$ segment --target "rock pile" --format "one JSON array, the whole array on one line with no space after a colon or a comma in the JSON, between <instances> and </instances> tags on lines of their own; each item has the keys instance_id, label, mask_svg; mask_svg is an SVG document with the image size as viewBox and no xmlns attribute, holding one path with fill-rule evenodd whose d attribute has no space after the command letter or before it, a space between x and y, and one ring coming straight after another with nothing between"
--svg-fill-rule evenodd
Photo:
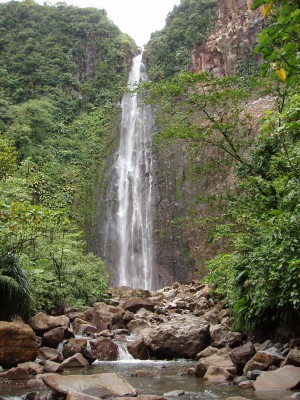
<instances>
[{"instance_id":1,"label":"rock pile","mask_svg":"<svg viewBox=\"0 0 300 400\"><path fill-rule=\"evenodd\" d=\"M0 322L0 365L5 368L12 368L0 373L0 381L27 379L29 387L37 389L47 386L53 388L52 382L62 382L57 374L66 368L85 367L93 363L96 359L108 361L117 360L119 356L119 348L115 340L126 342L129 353L135 358L143 360L153 357L157 359L170 359L184 358L197 360L196 366L189 369L188 374L213 382L232 382L244 388L253 388L257 390L292 390L300 388L300 339L274 343L267 341L263 343L254 343L244 334L230 329L230 312L222 302L216 303L211 299L208 286L195 282L189 285L181 285L176 283L169 287L152 292L144 291L134 291L127 288L112 290L112 296L106 303L100 302L84 310L66 309L65 315L51 316L41 313L32 318L27 325L23 323ZM63 393L70 399L82 400L78 392L87 396L99 398L99 393L92 390L83 392L76 387ZM135 395L128 392L126 397Z\"/></svg>"}]
</instances>

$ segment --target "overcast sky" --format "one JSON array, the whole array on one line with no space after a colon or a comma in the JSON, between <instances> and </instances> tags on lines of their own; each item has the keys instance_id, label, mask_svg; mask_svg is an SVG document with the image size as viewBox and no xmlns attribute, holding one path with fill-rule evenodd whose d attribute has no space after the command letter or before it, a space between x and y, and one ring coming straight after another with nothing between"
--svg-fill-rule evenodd
<instances>
[{"instance_id":1,"label":"overcast sky","mask_svg":"<svg viewBox=\"0 0 300 400\"><path fill-rule=\"evenodd\" d=\"M127 33L136 41L137 45L141 46L147 43L152 32L163 28L166 16L173 9L174 5L179 4L181 0L65 0L66 4L71 4L82 7L89 7L104 8L107 12L109 17L123 32ZM61 0L50 0L50 3L55 4ZM38 3L43 4L44 0L36 0Z\"/></svg>"}]
</instances>

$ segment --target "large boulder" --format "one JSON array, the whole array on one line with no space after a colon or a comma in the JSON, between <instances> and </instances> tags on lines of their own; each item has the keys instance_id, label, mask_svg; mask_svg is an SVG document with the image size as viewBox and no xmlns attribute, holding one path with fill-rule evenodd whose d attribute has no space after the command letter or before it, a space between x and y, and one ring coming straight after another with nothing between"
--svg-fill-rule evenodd
<instances>
[{"instance_id":1,"label":"large boulder","mask_svg":"<svg viewBox=\"0 0 300 400\"><path fill-rule=\"evenodd\" d=\"M114 343L110 338L102 337L101 337L96 340L90 342L93 352L98 360L105 361L114 361L118 359L119 353L118 347L116 343Z\"/></svg>"},{"instance_id":2,"label":"large boulder","mask_svg":"<svg viewBox=\"0 0 300 400\"><path fill-rule=\"evenodd\" d=\"M174 318L151 329L149 327L140 333L144 338L145 345L146 345L153 355L159 358L165 358L169 359L176 358L193 358L208 345L210 340L209 331L209 324L203 319L190 315L176 315Z\"/></svg>"},{"instance_id":3,"label":"large boulder","mask_svg":"<svg viewBox=\"0 0 300 400\"><path fill-rule=\"evenodd\" d=\"M100 398L112 397L135 396L137 395L137 391L118 374L114 373L102 373L104 374L86 375L71 375L67 376L55 375L48 375L43 378L44 383L53 390L61 394L66 395L71 392L78 392Z\"/></svg>"},{"instance_id":4,"label":"large boulder","mask_svg":"<svg viewBox=\"0 0 300 400\"><path fill-rule=\"evenodd\" d=\"M130 312L136 313L139 309L143 308L145 309L153 312L155 307L155 303L151 300L147 298L144 298L134 297L127 300L121 304L121 307L125 310L132 311Z\"/></svg>"},{"instance_id":5,"label":"large boulder","mask_svg":"<svg viewBox=\"0 0 300 400\"><path fill-rule=\"evenodd\" d=\"M142 330L151 326L150 323L142 319L135 319L127 323L128 330L132 333L136 335L140 333Z\"/></svg>"},{"instance_id":6,"label":"large boulder","mask_svg":"<svg viewBox=\"0 0 300 400\"><path fill-rule=\"evenodd\" d=\"M77 353L82 353L82 349L87 347L87 340L83 338L70 338L72 339L68 339L64 344L63 349L63 356L65 359L70 357Z\"/></svg>"},{"instance_id":7,"label":"large boulder","mask_svg":"<svg viewBox=\"0 0 300 400\"><path fill-rule=\"evenodd\" d=\"M36 337L31 327L28 325L21 323L12 322L8 322L0 321L0 365L5 368L8 368L16 365L19 363L30 361L34 361L37 356L38 350L36 342Z\"/></svg>"},{"instance_id":8,"label":"large boulder","mask_svg":"<svg viewBox=\"0 0 300 400\"><path fill-rule=\"evenodd\" d=\"M253 384L255 390L289 390L298 389L300 386L300 368L291 365L287 365L274 371L267 371L261 374Z\"/></svg>"},{"instance_id":9,"label":"large boulder","mask_svg":"<svg viewBox=\"0 0 300 400\"><path fill-rule=\"evenodd\" d=\"M142 360L146 360L150 358L149 355L148 349L147 348L142 337L139 337L133 341L131 341L127 343L127 347L128 351L134 358Z\"/></svg>"},{"instance_id":10,"label":"large boulder","mask_svg":"<svg viewBox=\"0 0 300 400\"><path fill-rule=\"evenodd\" d=\"M58 327L63 327L67 328L69 324L70 321L68 317L64 315L58 316L50 316L46 314L42 313L38 313L38 314L31 318L29 322L29 324L36 333L41 334L51 330Z\"/></svg>"}]
</instances>

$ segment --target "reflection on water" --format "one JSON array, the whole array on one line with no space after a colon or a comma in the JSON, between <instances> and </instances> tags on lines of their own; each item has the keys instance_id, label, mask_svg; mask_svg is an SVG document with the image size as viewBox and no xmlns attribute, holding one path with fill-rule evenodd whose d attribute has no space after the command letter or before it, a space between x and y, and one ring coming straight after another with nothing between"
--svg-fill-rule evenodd
<instances>
[{"instance_id":1,"label":"reflection on water","mask_svg":"<svg viewBox=\"0 0 300 400\"><path fill-rule=\"evenodd\" d=\"M182 360L176 361L155 361L123 360L125 361L105 362L96 362L92 366L82 369L75 368L64 371L64 374L92 374L108 372L118 372L141 394L162 395L165 393L177 390L182 390L186 393L178 398L181 400L224 400L229 397L236 396L242 396L250 400L286 400L291 398L291 392L262 392L258 393L249 389L243 390L231 384L210 384L201 379L187 375L187 370L196 363ZM22 395L31 391L30 389L1 385L0 390L0 395L9 400L19 400ZM137 371L144 371L145 376L135 376ZM167 397L171 400L174 398Z\"/></svg>"}]
</instances>

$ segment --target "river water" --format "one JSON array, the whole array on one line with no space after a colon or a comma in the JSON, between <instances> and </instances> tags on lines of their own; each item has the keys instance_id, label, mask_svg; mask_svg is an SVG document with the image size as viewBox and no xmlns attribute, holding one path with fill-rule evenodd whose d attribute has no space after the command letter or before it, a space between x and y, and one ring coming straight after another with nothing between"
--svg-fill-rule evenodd
<instances>
[{"instance_id":1,"label":"river water","mask_svg":"<svg viewBox=\"0 0 300 400\"><path fill-rule=\"evenodd\" d=\"M257 392L250 389L241 389L232 384L208 383L202 379L187 375L187 370L195 364L195 362L182 360L172 361L157 361L119 360L121 361L99 362L95 362L92 366L82 369L76 368L65 370L63 374L79 374L83 375L110 372L119 372L140 394L157 395L164 395L175 390L184 391L185 393L178 397L170 395L166 397L171 400L175 399L186 400L224 400L229 397L236 396L242 396L250 400L286 400L291 399L292 392ZM16 385L10 386L3 384L0 387L0 395L9 400L20 400L23 394L33 391ZM137 371L143 371L146 376L140 377L134 376Z\"/></svg>"}]
</instances>

